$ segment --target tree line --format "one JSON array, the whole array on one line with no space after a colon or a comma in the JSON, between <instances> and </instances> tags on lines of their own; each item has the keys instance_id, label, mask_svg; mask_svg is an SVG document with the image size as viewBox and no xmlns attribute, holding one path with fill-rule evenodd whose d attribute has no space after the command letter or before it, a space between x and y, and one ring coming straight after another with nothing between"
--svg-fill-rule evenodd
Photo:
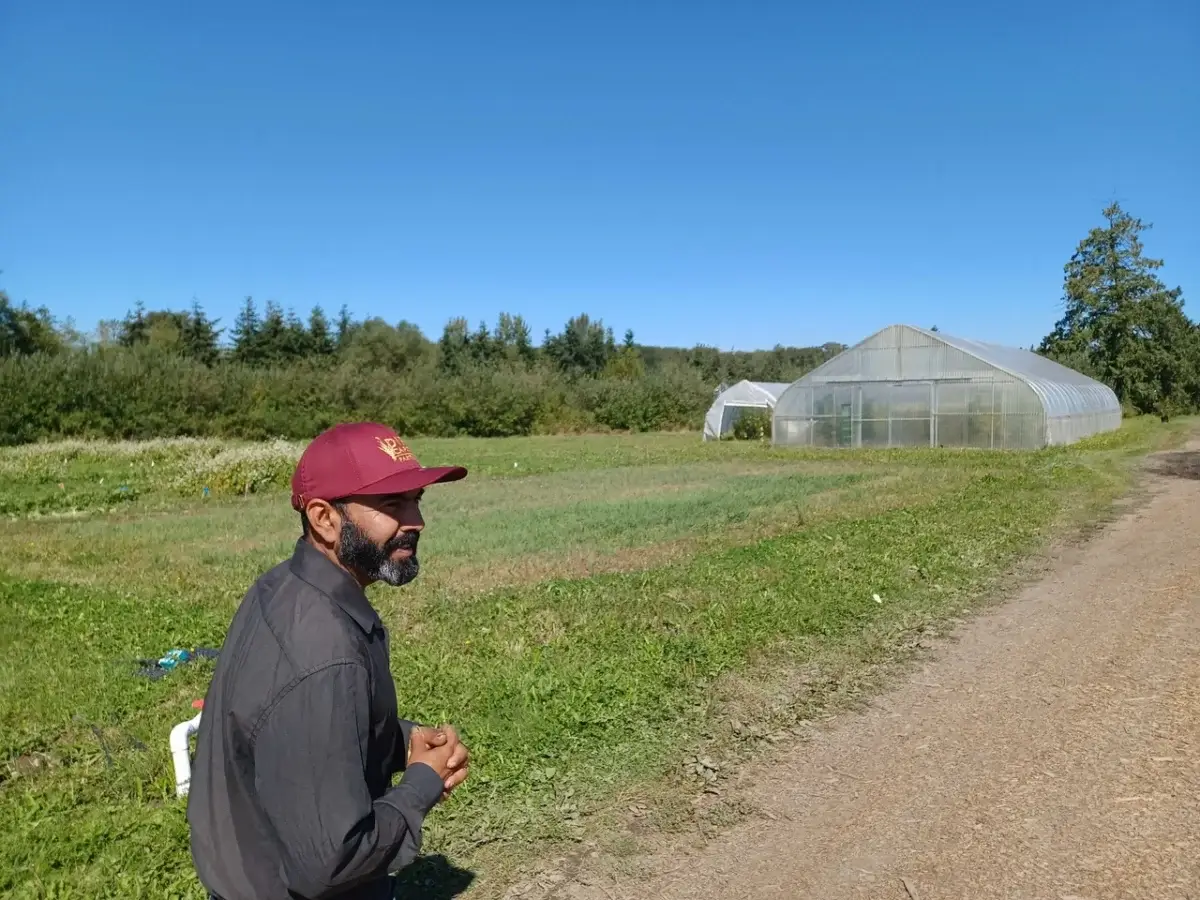
<instances>
[{"instance_id":1,"label":"tree line","mask_svg":"<svg viewBox=\"0 0 1200 900\"><path fill-rule=\"evenodd\" d=\"M845 349L839 343L734 353L703 345L687 349L639 345L630 330L619 341L603 321L579 314L535 344L525 318L502 312L493 325L452 318L435 341L410 322L354 318L344 305L332 319L318 306L305 319L271 301L261 307L248 296L228 327L210 317L198 302L183 310L133 308L122 320L104 321L89 336L43 309L15 304L0 290L0 443L18 443L63 436L126 438L181 435L306 438L337 421L360 417L388 421L407 434L498 436L605 429L626 430L698 429L718 385L741 380L789 382ZM1200 331L1184 312L1181 288L1168 289L1157 274L1164 262L1145 256L1141 235L1150 227L1115 204L1103 210L1104 224L1090 230L1064 268L1063 316L1035 350L1112 386L1128 413L1168 416L1200 410Z\"/></svg>"},{"instance_id":2,"label":"tree line","mask_svg":"<svg viewBox=\"0 0 1200 900\"><path fill-rule=\"evenodd\" d=\"M698 427L719 383L743 379L791 381L845 348L837 344L731 353L704 346L685 349L639 345L630 330L618 341L604 322L580 313L536 345L525 318L502 312L493 325L452 318L433 341L413 323L373 317L357 320L343 307L333 319L317 306L305 319L271 301L261 306L248 297L228 327L194 303L187 310L148 310L139 304L120 320L101 322L92 335L82 335L70 322L58 323L47 309L15 305L0 291L0 443L20 443L62 436L125 438L188 435L306 438L335 422L351 418L383 419L407 434L499 436L606 429L643 431Z\"/></svg>"}]
</instances>

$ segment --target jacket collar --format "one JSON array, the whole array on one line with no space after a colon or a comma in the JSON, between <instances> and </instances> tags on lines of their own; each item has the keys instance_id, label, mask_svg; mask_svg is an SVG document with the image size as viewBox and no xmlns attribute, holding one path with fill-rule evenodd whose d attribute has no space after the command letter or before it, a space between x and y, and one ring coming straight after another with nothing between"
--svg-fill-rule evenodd
<instances>
[{"instance_id":1,"label":"jacket collar","mask_svg":"<svg viewBox=\"0 0 1200 900\"><path fill-rule=\"evenodd\" d=\"M350 574L331 561L302 537L297 542L295 550L290 562L290 570L296 576L332 599L368 634L376 628L383 630L383 624L378 614L371 604L362 588Z\"/></svg>"}]
</instances>

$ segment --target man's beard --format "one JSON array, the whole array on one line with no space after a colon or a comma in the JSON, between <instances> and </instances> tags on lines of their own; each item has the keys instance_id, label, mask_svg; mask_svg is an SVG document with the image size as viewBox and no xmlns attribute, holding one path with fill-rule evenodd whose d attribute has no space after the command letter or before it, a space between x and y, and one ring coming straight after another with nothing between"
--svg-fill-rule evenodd
<instances>
[{"instance_id":1,"label":"man's beard","mask_svg":"<svg viewBox=\"0 0 1200 900\"><path fill-rule=\"evenodd\" d=\"M402 586L414 580L419 572L419 562L416 554L419 532L404 532L380 546L373 542L366 534L347 518L343 518L338 547L338 557L341 563L369 581L382 581L393 586ZM409 550L412 555L394 560L391 555L401 549Z\"/></svg>"}]
</instances>

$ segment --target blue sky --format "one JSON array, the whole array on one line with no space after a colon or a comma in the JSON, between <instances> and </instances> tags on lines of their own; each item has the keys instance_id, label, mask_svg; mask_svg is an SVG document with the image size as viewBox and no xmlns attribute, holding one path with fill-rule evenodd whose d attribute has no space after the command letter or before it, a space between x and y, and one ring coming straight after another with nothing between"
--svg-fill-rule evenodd
<instances>
[{"instance_id":1,"label":"blue sky","mask_svg":"<svg viewBox=\"0 0 1200 900\"><path fill-rule=\"evenodd\" d=\"M48 307L88 328L133 306L184 308L195 297L228 325L245 294L306 312L313 305L416 322L434 338L451 315L492 322L501 310L524 313L538 335L583 310L648 343L746 348L854 340L888 323L903 321L977 338L1026 345L1041 338L1058 316L1063 264L1111 198L1153 224L1147 251L1168 261L1163 277L1200 307L1200 7L1192 0L1150 0L1136 13L1128 3L850 3L687 1L385 3L152 3L7 0L0 10L0 284L14 299Z\"/></svg>"}]
</instances>

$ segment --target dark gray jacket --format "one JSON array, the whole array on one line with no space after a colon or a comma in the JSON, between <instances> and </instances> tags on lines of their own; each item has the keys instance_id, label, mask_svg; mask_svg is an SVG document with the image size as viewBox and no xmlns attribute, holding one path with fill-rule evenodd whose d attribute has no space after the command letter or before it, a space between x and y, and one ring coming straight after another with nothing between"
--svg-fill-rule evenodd
<instances>
[{"instance_id":1,"label":"dark gray jacket","mask_svg":"<svg viewBox=\"0 0 1200 900\"><path fill-rule=\"evenodd\" d=\"M346 900L375 900L389 896L389 874L410 862L419 853L423 818L439 800L444 784L432 768L415 763L392 788L393 775L404 770L412 723L399 719L385 628L358 583L302 539L291 558L260 577L244 598L232 622L205 700L188 803L193 860L203 885L221 900L288 900L336 897Z\"/></svg>"}]
</instances>

